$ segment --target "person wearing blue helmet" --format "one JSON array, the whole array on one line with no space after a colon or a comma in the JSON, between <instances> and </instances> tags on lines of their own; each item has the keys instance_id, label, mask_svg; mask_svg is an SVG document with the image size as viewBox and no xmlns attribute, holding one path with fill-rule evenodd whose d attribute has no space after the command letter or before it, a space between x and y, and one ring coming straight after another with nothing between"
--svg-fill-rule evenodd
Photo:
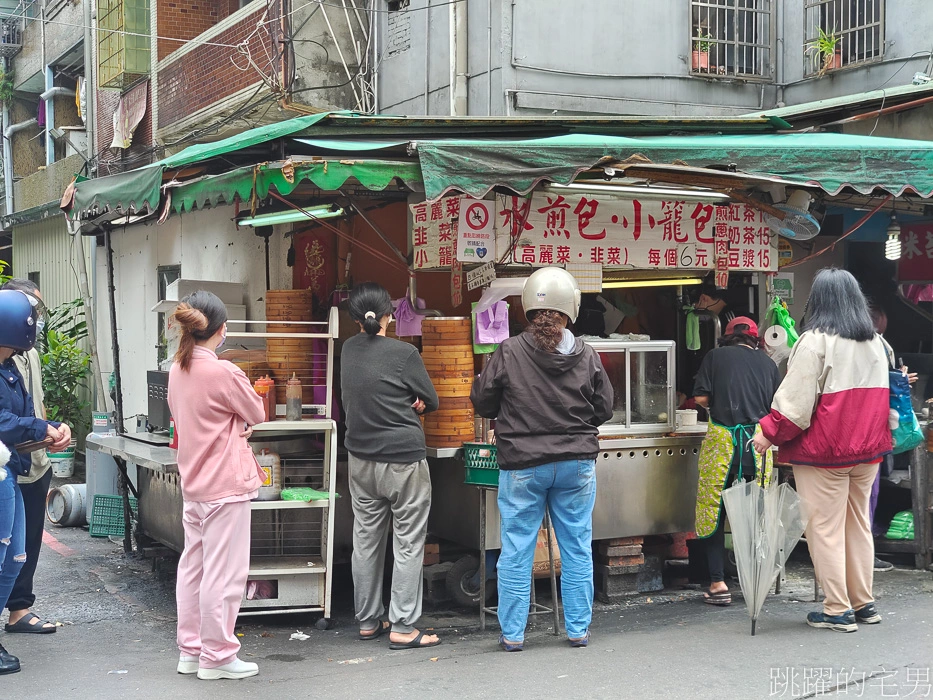
<instances>
[{"instance_id":1,"label":"person wearing blue helmet","mask_svg":"<svg viewBox=\"0 0 933 700\"><path fill-rule=\"evenodd\" d=\"M17 477L28 473L31 465L30 454L17 452L16 446L26 442L38 442L48 439L52 450L64 449L70 444L71 432L69 426L54 422L49 422L36 417L33 402L13 359L15 355L31 350L35 346L40 303L36 298L16 290L0 290L0 383L3 387L0 391L0 441L8 447L11 453L8 463L0 469L0 609L5 606L26 558L25 549L25 511ZM9 653L0 644L0 675L18 672L20 667L19 659Z\"/></svg>"}]
</instances>

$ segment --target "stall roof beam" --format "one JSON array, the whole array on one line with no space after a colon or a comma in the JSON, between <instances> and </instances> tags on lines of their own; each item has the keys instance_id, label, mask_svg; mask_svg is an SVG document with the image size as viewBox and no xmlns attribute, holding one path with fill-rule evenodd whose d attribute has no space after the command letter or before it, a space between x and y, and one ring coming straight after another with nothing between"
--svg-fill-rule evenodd
<instances>
[{"instance_id":1,"label":"stall roof beam","mask_svg":"<svg viewBox=\"0 0 933 700\"><path fill-rule=\"evenodd\" d=\"M774 117L793 122L795 128L816 126L852 116L875 108L894 107L933 96L933 82L922 85L905 85L829 98L745 115L747 117Z\"/></svg>"}]
</instances>

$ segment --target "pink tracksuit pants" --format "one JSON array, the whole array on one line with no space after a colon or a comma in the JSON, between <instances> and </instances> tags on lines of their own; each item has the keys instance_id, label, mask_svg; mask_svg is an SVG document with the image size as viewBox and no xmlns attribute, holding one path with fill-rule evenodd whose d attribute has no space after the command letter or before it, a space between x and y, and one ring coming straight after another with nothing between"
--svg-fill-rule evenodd
<instances>
[{"instance_id":1,"label":"pink tracksuit pants","mask_svg":"<svg viewBox=\"0 0 933 700\"><path fill-rule=\"evenodd\" d=\"M231 662L241 648L234 629L248 577L250 546L250 501L232 502L185 502L183 509L185 545L177 570L176 600L178 617L177 642L181 655L199 656L199 667L215 668Z\"/></svg>"}]
</instances>

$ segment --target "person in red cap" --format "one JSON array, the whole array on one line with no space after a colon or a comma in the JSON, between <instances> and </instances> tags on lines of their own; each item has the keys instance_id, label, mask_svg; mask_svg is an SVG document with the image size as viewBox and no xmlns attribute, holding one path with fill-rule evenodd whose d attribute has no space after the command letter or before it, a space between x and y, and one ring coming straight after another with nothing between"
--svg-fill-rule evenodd
<instances>
[{"instance_id":1,"label":"person in red cap","mask_svg":"<svg viewBox=\"0 0 933 700\"><path fill-rule=\"evenodd\" d=\"M732 600L724 575L725 545L721 492L738 479L750 480L762 476L762 470L766 471L765 479L770 482L772 467L771 453L761 458L752 448L750 442L758 429L758 421L768 414L781 379L777 366L762 349L756 322L747 317L741 316L730 320L717 348L706 354L695 381L694 393L696 403L710 411L709 427L699 455L699 479L696 512L696 535L705 540L711 584L704 597L706 603L723 606L730 605Z\"/></svg>"}]
</instances>

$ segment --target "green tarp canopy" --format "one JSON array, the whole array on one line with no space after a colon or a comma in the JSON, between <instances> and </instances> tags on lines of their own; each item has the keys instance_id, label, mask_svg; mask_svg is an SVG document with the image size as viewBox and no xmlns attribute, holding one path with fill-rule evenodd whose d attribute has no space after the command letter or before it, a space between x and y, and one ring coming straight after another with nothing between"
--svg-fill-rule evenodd
<instances>
[{"instance_id":1,"label":"green tarp canopy","mask_svg":"<svg viewBox=\"0 0 933 700\"><path fill-rule=\"evenodd\" d=\"M154 211L158 208L163 172L181 168L219 156L303 131L327 118L332 113L326 112L295 118L281 122L254 128L215 142L194 145L162 160L140 169L76 183L73 202L69 213L72 217L95 209L128 212Z\"/></svg>"},{"instance_id":2,"label":"green tarp canopy","mask_svg":"<svg viewBox=\"0 0 933 700\"><path fill-rule=\"evenodd\" d=\"M678 160L695 167L734 165L739 172L777 176L793 182L813 184L834 195L847 186L867 195L878 188L898 196L910 191L927 198L933 194L933 142L826 133L719 135L628 137L579 134L533 139L457 139L419 141L418 152L427 199L434 199L449 191L459 191L480 198L497 185L524 194L545 180L568 185L578 175L608 157L621 162L639 153L655 163L668 164Z\"/></svg>"},{"instance_id":3,"label":"green tarp canopy","mask_svg":"<svg viewBox=\"0 0 933 700\"><path fill-rule=\"evenodd\" d=\"M352 177L369 190L382 191L397 177L410 187L420 187L420 169L417 163L374 160L355 161L327 161L299 162L294 164L294 175L289 182L282 169L283 162L271 163L237 169L221 175L209 176L171 188L172 208L177 214L210 205L222 203L231 204L237 196L243 203L250 199L254 186L257 198L264 199L272 187L279 195L288 196L303 182L308 181L323 191L335 191L342 187L347 180Z\"/></svg>"},{"instance_id":4,"label":"green tarp canopy","mask_svg":"<svg viewBox=\"0 0 933 700\"><path fill-rule=\"evenodd\" d=\"M451 138L418 140L403 119L394 119L376 135L352 134L352 113L322 113L253 129L220 141L196 145L139 170L77 183L70 216L99 211L145 212L159 207L163 175L237 151L291 135L307 146L339 153L330 160L312 161L296 157L296 183L288 183L275 163L244 167L173 187L173 209L180 211L251 195L255 167L257 194L264 197L272 186L282 195L292 192L296 184L306 180L323 190L336 190L351 176L370 189L382 191L395 176L419 190L422 179L427 200L453 190L481 198L495 186L525 194L542 182L571 183L577 175L605 160L624 161L638 154L657 164L683 163L696 167L731 167L748 174L777 176L791 183L807 183L835 195L847 186L865 195L881 189L897 196L909 191L929 198L933 193L933 142L826 133L782 133L669 135L636 137L578 133L536 138ZM410 141L416 144L419 163L373 159L372 153L381 149L396 149ZM347 122L332 136L326 118ZM470 125L469 132L483 134L481 122ZM368 118L356 116L365 127Z\"/></svg>"}]
</instances>

